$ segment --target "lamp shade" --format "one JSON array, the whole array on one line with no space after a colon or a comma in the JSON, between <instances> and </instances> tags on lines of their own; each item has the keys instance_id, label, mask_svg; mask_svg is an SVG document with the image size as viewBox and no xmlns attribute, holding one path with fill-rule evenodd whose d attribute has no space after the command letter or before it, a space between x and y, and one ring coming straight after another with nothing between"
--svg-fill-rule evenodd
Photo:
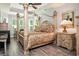
<instances>
[{"instance_id":1,"label":"lamp shade","mask_svg":"<svg viewBox=\"0 0 79 59\"><path fill-rule=\"evenodd\" d=\"M61 23L62 26L66 26L68 23L68 21L67 20L63 20Z\"/></svg>"}]
</instances>

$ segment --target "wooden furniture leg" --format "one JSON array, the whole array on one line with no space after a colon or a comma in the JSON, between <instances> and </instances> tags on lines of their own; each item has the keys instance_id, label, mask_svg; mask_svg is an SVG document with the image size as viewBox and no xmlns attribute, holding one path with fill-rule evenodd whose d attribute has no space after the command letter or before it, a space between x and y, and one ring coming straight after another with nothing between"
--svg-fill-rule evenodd
<instances>
[{"instance_id":1,"label":"wooden furniture leg","mask_svg":"<svg viewBox=\"0 0 79 59\"><path fill-rule=\"evenodd\" d=\"M4 44L5 56L6 54L6 42L5 40Z\"/></svg>"}]
</instances>

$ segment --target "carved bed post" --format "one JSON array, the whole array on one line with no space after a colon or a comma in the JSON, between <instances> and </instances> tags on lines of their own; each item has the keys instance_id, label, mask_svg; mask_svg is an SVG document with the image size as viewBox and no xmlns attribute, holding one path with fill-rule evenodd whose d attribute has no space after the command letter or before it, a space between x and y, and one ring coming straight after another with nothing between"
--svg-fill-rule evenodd
<instances>
[{"instance_id":1,"label":"carved bed post","mask_svg":"<svg viewBox=\"0 0 79 59\"><path fill-rule=\"evenodd\" d=\"M28 36L27 38L29 28L28 27L28 22L29 24L28 19L28 4L26 2L24 5L23 3L24 11L24 55L29 55L29 50L30 49L26 48L28 44L28 38L27 40Z\"/></svg>"},{"instance_id":2,"label":"carved bed post","mask_svg":"<svg viewBox=\"0 0 79 59\"><path fill-rule=\"evenodd\" d=\"M18 36L19 32L19 13L16 14L17 18L17 41L19 38Z\"/></svg>"}]
</instances>

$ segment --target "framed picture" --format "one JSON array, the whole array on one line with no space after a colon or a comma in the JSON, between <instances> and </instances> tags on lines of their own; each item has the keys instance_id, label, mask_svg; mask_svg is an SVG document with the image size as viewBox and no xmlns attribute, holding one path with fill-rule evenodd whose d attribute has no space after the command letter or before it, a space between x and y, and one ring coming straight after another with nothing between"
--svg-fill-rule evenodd
<instances>
[{"instance_id":1,"label":"framed picture","mask_svg":"<svg viewBox=\"0 0 79 59\"><path fill-rule=\"evenodd\" d=\"M73 11L71 12L66 12L62 14L62 20L70 20L72 23L73 28L74 26L74 12Z\"/></svg>"}]
</instances>

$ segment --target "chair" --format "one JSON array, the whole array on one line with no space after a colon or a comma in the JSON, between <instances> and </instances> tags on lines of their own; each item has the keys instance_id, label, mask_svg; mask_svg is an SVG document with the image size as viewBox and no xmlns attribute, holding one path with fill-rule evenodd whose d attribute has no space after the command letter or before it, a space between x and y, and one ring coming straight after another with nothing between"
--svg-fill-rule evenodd
<instances>
[{"instance_id":1,"label":"chair","mask_svg":"<svg viewBox=\"0 0 79 59\"><path fill-rule=\"evenodd\" d=\"M4 50L6 56L6 46L8 35L3 33L0 33L0 42L3 42L4 44Z\"/></svg>"}]
</instances>

